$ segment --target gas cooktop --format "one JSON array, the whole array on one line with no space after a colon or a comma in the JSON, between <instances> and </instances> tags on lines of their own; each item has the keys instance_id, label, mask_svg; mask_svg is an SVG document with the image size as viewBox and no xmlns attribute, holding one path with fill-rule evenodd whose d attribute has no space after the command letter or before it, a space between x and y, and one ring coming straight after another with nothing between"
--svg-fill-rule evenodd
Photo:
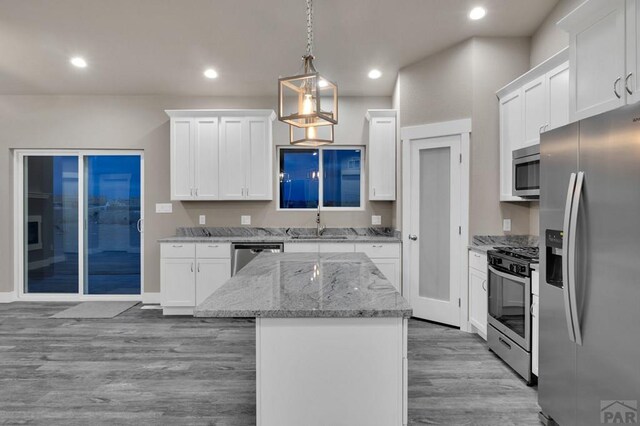
<instances>
[{"instance_id":1,"label":"gas cooktop","mask_svg":"<svg viewBox=\"0 0 640 426\"><path fill-rule=\"evenodd\" d=\"M528 261L532 263L536 263L539 258L539 247L519 247L494 247L495 251L502 254L516 259L520 259Z\"/></svg>"}]
</instances>

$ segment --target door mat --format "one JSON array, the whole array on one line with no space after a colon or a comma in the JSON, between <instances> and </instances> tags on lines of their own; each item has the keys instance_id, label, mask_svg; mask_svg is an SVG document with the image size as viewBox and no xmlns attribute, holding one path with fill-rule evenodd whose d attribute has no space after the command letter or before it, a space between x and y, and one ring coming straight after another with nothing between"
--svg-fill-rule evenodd
<instances>
[{"instance_id":1,"label":"door mat","mask_svg":"<svg viewBox=\"0 0 640 426\"><path fill-rule=\"evenodd\" d=\"M128 310L140 302L108 302L92 301L90 302L84 302L52 315L51 318L67 318L88 319L113 318Z\"/></svg>"}]
</instances>

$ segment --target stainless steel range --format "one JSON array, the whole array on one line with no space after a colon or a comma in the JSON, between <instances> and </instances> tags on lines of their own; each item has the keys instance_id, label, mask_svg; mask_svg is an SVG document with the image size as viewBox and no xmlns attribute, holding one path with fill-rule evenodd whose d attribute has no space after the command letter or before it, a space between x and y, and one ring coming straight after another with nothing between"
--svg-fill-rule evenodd
<instances>
[{"instance_id":1,"label":"stainless steel range","mask_svg":"<svg viewBox=\"0 0 640 426\"><path fill-rule=\"evenodd\" d=\"M538 263L538 247L497 247L488 252L488 321L487 338L490 349L507 363L530 384L532 384L531 361L531 263Z\"/></svg>"}]
</instances>

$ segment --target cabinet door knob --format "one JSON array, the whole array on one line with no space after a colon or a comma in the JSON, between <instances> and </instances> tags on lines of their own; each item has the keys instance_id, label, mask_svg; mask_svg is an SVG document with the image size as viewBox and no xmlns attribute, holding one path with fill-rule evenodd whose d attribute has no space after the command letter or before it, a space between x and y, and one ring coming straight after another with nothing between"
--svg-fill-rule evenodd
<instances>
[{"instance_id":1,"label":"cabinet door knob","mask_svg":"<svg viewBox=\"0 0 640 426\"><path fill-rule=\"evenodd\" d=\"M415 235L410 234L408 238L413 241L415 241L419 238Z\"/></svg>"},{"instance_id":2,"label":"cabinet door knob","mask_svg":"<svg viewBox=\"0 0 640 426\"><path fill-rule=\"evenodd\" d=\"M621 98L621 95L618 93L617 88L618 83L620 82L622 78L620 77L619 77L614 81L613 88L615 96L619 99Z\"/></svg>"}]
</instances>

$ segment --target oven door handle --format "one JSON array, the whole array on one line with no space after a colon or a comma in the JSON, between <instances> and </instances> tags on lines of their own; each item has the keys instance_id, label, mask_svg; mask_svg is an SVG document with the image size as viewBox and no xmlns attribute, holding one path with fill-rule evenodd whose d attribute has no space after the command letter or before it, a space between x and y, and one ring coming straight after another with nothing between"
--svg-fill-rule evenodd
<instances>
[{"instance_id":1,"label":"oven door handle","mask_svg":"<svg viewBox=\"0 0 640 426\"><path fill-rule=\"evenodd\" d=\"M569 237L569 248L567 261L569 273L570 273L568 282L572 320L576 345L582 345L581 330L576 298L577 294L576 287L576 244L578 216L582 195L582 191L584 179L584 172L578 172L577 177L571 211L571 215Z\"/></svg>"},{"instance_id":2,"label":"oven door handle","mask_svg":"<svg viewBox=\"0 0 640 426\"><path fill-rule=\"evenodd\" d=\"M576 183L576 173L571 173L567 192L564 215L562 247L562 266L563 288L563 294L566 320L569 338L572 342L575 342L575 336L573 324L573 317L571 312L570 293L569 285L570 279L570 270L568 261L571 218L571 211Z\"/></svg>"},{"instance_id":3,"label":"oven door handle","mask_svg":"<svg viewBox=\"0 0 640 426\"><path fill-rule=\"evenodd\" d=\"M518 282L524 284L526 284L527 280L527 278L522 277L510 274L500 271L489 265L488 267L489 271L505 279Z\"/></svg>"}]
</instances>

